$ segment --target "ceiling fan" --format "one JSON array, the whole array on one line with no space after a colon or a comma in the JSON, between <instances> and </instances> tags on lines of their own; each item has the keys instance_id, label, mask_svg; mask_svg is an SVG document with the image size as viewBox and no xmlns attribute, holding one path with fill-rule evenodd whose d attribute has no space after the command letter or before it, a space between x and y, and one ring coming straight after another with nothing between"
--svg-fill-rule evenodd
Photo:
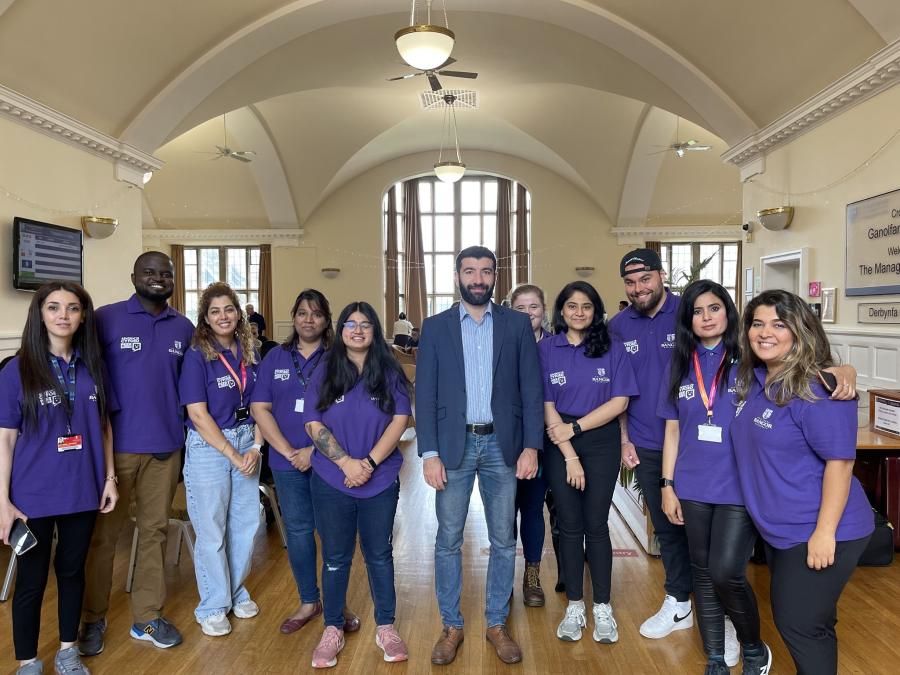
<instances>
[{"instance_id":1,"label":"ceiling fan","mask_svg":"<svg viewBox=\"0 0 900 675\"><path fill-rule=\"evenodd\" d=\"M218 160L224 158L231 158L246 163L251 162L256 154L256 152L251 150L236 150L228 146L226 119L226 115L223 113L223 144L213 146L216 148L215 152L207 152L197 151L201 154L210 154L215 156L210 158L210 161Z\"/></svg>"},{"instance_id":2,"label":"ceiling fan","mask_svg":"<svg viewBox=\"0 0 900 675\"><path fill-rule=\"evenodd\" d=\"M456 62L456 59L449 57L443 64L432 70L422 70L397 77L387 78L387 81L395 81L409 79L418 76L426 76L433 92L440 91L442 87L437 75L471 79L476 79L479 73L465 71L445 70L446 67Z\"/></svg>"},{"instance_id":3,"label":"ceiling fan","mask_svg":"<svg viewBox=\"0 0 900 675\"><path fill-rule=\"evenodd\" d=\"M680 122L680 118L676 117L676 140L673 144L666 146L656 146L664 149L648 154L652 155L670 151L674 152L677 158L683 158L687 152L709 151L712 146L708 145L702 145L697 141L693 139L679 142L680 135L679 130Z\"/></svg>"}]
</instances>

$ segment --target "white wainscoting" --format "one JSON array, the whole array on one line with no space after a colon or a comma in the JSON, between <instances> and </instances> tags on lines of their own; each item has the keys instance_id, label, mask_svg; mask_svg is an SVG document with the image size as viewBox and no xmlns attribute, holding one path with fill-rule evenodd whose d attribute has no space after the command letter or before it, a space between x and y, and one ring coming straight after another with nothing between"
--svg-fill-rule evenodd
<instances>
[{"instance_id":1,"label":"white wainscoting","mask_svg":"<svg viewBox=\"0 0 900 675\"><path fill-rule=\"evenodd\" d=\"M833 352L838 362L854 366L858 373L858 388L863 391L870 389L900 389L900 327L896 329L832 328L825 326ZM862 392L859 399L859 426L867 426L869 414L868 409L869 397Z\"/></svg>"},{"instance_id":2,"label":"white wainscoting","mask_svg":"<svg viewBox=\"0 0 900 675\"><path fill-rule=\"evenodd\" d=\"M14 355L19 348L21 340L21 333L0 332L0 358L4 358L8 356Z\"/></svg>"}]
</instances>

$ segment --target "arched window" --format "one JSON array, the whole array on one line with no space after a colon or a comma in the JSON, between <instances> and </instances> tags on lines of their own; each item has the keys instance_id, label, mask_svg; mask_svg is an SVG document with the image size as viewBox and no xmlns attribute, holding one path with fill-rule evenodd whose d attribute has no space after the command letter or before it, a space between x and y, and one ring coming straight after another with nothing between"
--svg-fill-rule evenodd
<instances>
[{"instance_id":1,"label":"arched window","mask_svg":"<svg viewBox=\"0 0 900 675\"><path fill-rule=\"evenodd\" d=\"M445 183L431 176L395 183L385 194L383 200L383 234L385 246L385 280L387 321L401 311L411 315L410 319L416 325L416 308L407 304L408 289L421 268L415 260L420 259L426 292L422 307L426 317L448 308L459 296L453 279L455 255L462 249L474 245L482 245L494 251L498 259L498 282L494 296L498 302L514 285L530 280L530 244L531 200L529 191L519 183L502 177L484 174L467 176L457 183ZM404 207L405 191L413 187L416 191L418 214L407 214ZM420 233L418 241L408 236L407 227L417 217ZM406 250L418 244L420 251ZM392 219L394 232L387 232ZM525 228L519 229L520 219Z\"/></svg>"}]
</instances>

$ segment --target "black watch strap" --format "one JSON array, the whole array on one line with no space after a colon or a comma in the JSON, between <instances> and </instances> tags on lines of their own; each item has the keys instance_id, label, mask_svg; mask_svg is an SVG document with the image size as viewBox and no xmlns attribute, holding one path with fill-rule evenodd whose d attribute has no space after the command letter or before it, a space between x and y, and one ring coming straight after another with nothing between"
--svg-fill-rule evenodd
<instances>
[{"instance_id":1,"label":"black watch strap","mask_svg":"<svg viewBox=\"0 0 900 675\"><path fill-rule=\"evenodd\" d=\"M367 455L365 459L370 465L372 469L373 469L377 468L377 464L373 458L372 459L371 455Z\"/></svg>"},{"instance_id":2,"label":"black watch strap","mask_svg":"<svg viewBox=\"0 0 900 675\"><path fill-rule=\"evenodd\" d=\"M571 424L574 435L578 435L582 433L582 430L578 421L575 421L571 423Z\"/></svg>"},{"instance_id":3,"label":"black watch strap","mask_svg":"<svg viewBox=\"0 0 900 675\"><path fill-rule=\"evenodd\" d=\"M674 480L665 478L660 478L659 483L660 488L670 487L674 488L675 484Z\"/></svg>"}]
</instances>

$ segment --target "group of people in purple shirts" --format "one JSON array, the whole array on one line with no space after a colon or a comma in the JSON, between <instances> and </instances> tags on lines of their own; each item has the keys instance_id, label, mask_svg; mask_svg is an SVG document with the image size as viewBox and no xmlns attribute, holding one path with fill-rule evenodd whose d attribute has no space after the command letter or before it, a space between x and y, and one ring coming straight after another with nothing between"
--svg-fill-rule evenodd
<instances>
[{"instance_id":1,"label":"group of people in purple shirts","mask_svg":"<svg viewBox=\"0 0 900 675\"><path fill-rule=\"evenodd\" d=\"M759 532L766 545L774 619L800 673L837 673L836 606L873 529L872 511L852 472L856 436L855 370L834 364L819 320L800 298L781 290L756 295L740 317L727 290L713 281L694 281L679 298L666 289L659 254L644 248L627 253L619 266L630 305L607 323L600 294L587 282L571 282L560 291L547 318L542 289L526 284L512 290L509 309L492 303L497 260L486 247L469 247L456 257L460 304L424 322L418 353L416 395L418 448L425 482L436 490L435 587L443 628L430 659L436 666L452 662L463 641L461 546L471 492L477 475L491 545L486 584L486 637L505 664L521 661L521 650L506 628L513 588L516 510L526 561L522 590L526 606L543 605L539 574L544 535L543 504L551 502L559 585L569 601L556 632L561 641L578 641L588 624L583 585L585 559L591 574L593 640L605 645L620 639L611 601L612 555L608 516L621 465L634 470L659 541L665 576L665 598L659 611L641 624L640 635L654 640L693 626L692 592L709 675L726 674L742 655L744 675L770 673L773 653L761 639L759 611L745 571ZM13 607L13 641L21 675L43 673L37 654L41 605L48 577L55 528L60 644L53 663L57 673L88 673L81 658L103 651L115 545L132 503L138 541L130 636L166 649L182 643L181 632L165 618L164 550L169 511L182 465L190 518L195 530L196 620L205 635L227 635L233 619L250 619L260 612L246 586L259 518L259 470L265 443L284 521L288 558L298 590L298 607L279 627L289 635L322 615L324 632L312 655L312 667L329 668L361 621L346 605L352 558L360 542L374 606L375 640L386 662L405 661L409 652L397 630L392 535L400 492L401 438L412 414L411 387L386 341L376 310L366 302L350 303L333 323L328 299L313 288L300 293L291 307L292 335L261 358L235 291L221 281L208 286L200 298L197 327L168 305L176 272L166 254L147 251L135 260L132 298L95 310L85 289L69 282L48 283L32 297L19 353L0 374L0 539L7 543L15 520L25 521L38 543L20 557ZM322 545L321 594L315 532Z\"/></svg>"}]
</instances>

